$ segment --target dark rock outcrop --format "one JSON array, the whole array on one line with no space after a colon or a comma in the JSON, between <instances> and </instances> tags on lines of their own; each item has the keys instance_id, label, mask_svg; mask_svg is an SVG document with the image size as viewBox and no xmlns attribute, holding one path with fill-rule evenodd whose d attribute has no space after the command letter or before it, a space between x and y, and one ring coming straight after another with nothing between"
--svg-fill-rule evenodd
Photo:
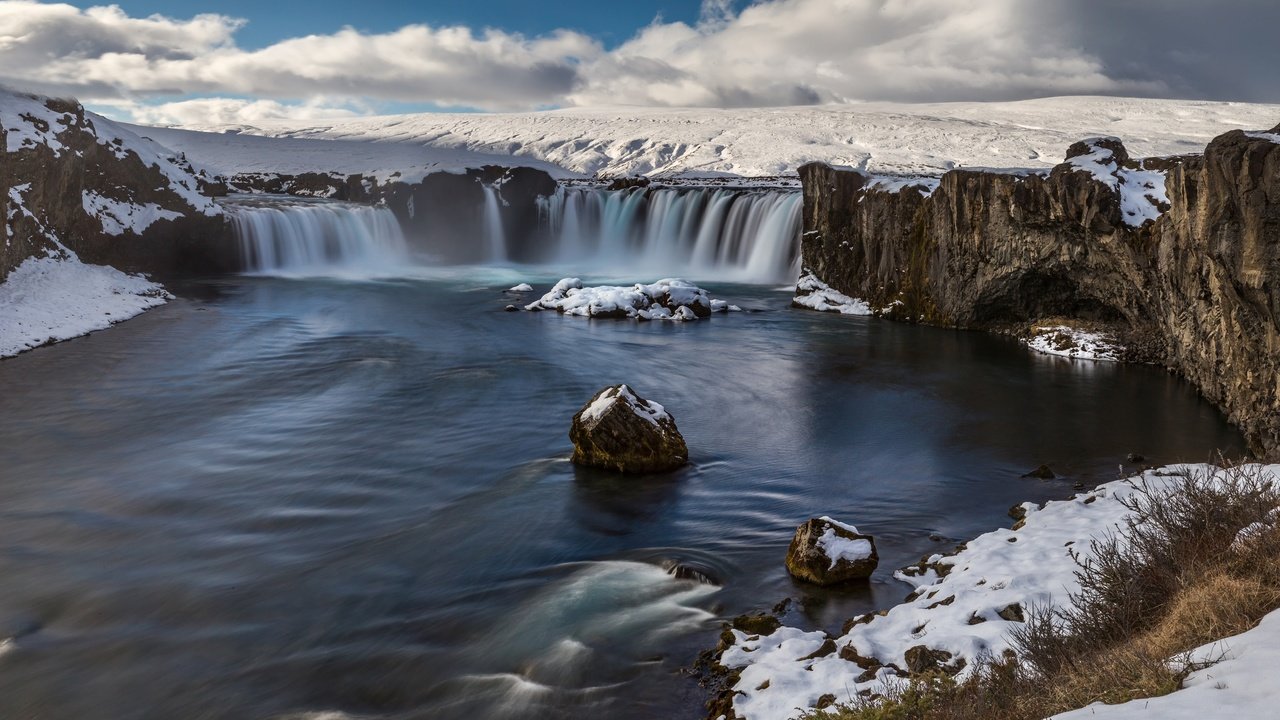
<instances>
[{"instance_id":1,"label":"dark rock outcrop","mask_svg":"<svg viewBox=\"0 0 1280 720\"><path fill-rule=\"evenodd\" d=\"M0 93L4 120L0 125L0 209L3 215L6 242L0 244L0 280L28 257L71 250L85 262L111 265L126 271L145 271L163 275L219 272L234 269L226 222L217 206L200 191L213 189L217 182L196 172L185 159L106 120L89 113L76 101Z\"/></svg>"},{"instance_id":2,"label":"dark rock outcrop","mask_svg":"<svg viewBox=\"0 0 1280 720\"><path fill-rule=\"evenodd\" d=\"M879 564L873 537L858 532L855 528L825 517L811 519L798 527L789 547L786 559L786 568L793 577L806 582L826 586L867 579Z\"/></svg>"},{"instance_id":3,"label":"dark rock outcrop","mask_svg":"<svg viewBox=\"0 0 1280 720\"><path fill-rule=\"evenodd\" d=\"M1211 141L1203 155L1133 161L1118 140L1104 139L1073 145L1067 162L1042 175L959 170L946 173L931 196L909 188L897 193L873 188L863 173L812 163L800 169L805 194L802 257L805 268L836 291L864 300L888 318L956 327L1023 333L1042 320L1067 320L1103 329L1128 349L1127 359L1163 364L1190 379L1239 426L1256 454L1280 460L1280 142L1235 130ZM1132 183L1163 171L1167 200ZM1144 223L1133 205L1135 196L1151 215Z\"/></svg>"},{"instance_id":4,"label":"dark rock outcrop","mask_svg":"<svg viewBox=\"0 0 1280 720\"><path fill-rule=\"evenodd\" d=\"M575 447L572 459L574 463L628 473L656 473L672 471L684 465L688 459L687 447L672 417L662 406L643 399L626 385L616 385L601 389L574 417L569 435Z\"/></svg>"}]
</instances>

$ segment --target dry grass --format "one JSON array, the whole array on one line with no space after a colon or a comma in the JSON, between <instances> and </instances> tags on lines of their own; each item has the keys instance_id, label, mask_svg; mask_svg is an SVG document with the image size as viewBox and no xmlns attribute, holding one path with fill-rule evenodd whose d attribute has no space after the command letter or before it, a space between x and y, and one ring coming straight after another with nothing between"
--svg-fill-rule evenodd
<instances>
[{"instance_id":1,"label":"dry grass","mask_svg":"<svg viewBox=\"0 0 1280 720\"><path fill-rule=\"evenodd\" d=\"M1118 703L1177 691L1190 667L1175 671L1168 661L1198 647L1249 630L1266 614L1280 606L1280 530L1275 510L1280 504L1280 490L1251 466L1230 469L1219 479L1193 474L1177 478L1174 493L1140 491L1124 501L1133 514L1118 534L1095 541L1089 560L1078 560L1080 587L1069 607L1059 610L1035 609L1012 638L1017 656L985 660L962 683L941 675L918 677L888 697L865 699L809 717L843 720L1037 720L1097 702ZM1266 525L1246 543L1234 542L1242 529L1259 522Z\"/></svg>"}]
</instances>

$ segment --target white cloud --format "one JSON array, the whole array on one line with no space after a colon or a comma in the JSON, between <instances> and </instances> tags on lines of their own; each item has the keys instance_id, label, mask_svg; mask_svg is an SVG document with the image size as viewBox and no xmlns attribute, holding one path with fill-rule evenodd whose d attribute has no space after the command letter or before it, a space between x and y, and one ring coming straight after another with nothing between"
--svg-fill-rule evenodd
<instances>
[{"instance_id":1,"label":"white cloud","mask_svg":"<svg viewBox=\"0 0 1280 720\"><path fill-rule=\"evenodd\" d=\"M1004 99L1063 94L1171 95L1264 101L1280 99L1280 50L1268 35L1280 18L1280 7L1270 0L1220 0L1211 7L1193 0L1055 0L757 0L735 12L735 0L705 0L697 24L655 21L609 52L592 38L566 30L532 38L496 30L411 25L375 35L345 28L330 34L286 39L255 51L238 48L234 38L243 21L211 13L186 20L155 16L134 19L115 6L86 9L24 0L0 0L0 83L53 94L71 94L153 122L185 122L192 118L245 122L272 117L312 118L367 111L389 101L499 109L608 104L728 106L782 105L861 100L939 100ZM162 100L181 95L249 97L258 100Z\"/></svg>"}]
</instances>

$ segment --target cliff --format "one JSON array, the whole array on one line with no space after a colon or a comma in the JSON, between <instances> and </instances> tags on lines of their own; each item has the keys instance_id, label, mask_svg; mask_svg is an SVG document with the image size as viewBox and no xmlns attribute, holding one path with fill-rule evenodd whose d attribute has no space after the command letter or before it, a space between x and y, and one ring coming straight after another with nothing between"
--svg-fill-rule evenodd
<instances>
[{"instance_id":1,"label":"cliff","mask_svg":"<svg viewBox=\"0 0 1280 720\"><path fill-rule=\"evenodd\" d=\"M1127 346L1129 359L1161 363L1190 379L1240 427L1256 453L1280 460L1280 140L1275 134L1232 132L1213 140L1203 155L1133 161L1118 140L1110 138L1079 142L1068 150L1066 162L1043 174L954 169L937 180L889 184L852 170L811 163L800 168L805 197L802 257L806 270L839 292L862 299L891 319L953 327L1022 332L1039 323L1060 322L1104 329Z\"/></svg>"},{"instance_id":2,"label":"cliff","mask_svg":"<svg viewBox=\"0 0 1280 720\"><path fill-rule=\"evenodd\" d=\"M94 115L75 102L0 92L0 209L3 213L5 242L0 247L0 282L29 256L75 254L85 262L110 265L126 270L164 274L217 272L230 269L229 254L221 244L228 236L221 209L201 191L208 181L180 157L103 118Z\"/></svg>"}]
</instances>

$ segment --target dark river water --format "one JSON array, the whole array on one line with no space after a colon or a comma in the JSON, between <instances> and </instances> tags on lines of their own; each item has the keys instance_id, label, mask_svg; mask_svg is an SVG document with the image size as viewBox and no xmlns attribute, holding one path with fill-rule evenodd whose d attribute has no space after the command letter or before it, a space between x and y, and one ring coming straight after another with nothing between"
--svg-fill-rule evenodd
<instances>
[{"instance_id":1,"label":"dark river water","mask_svg":"<svg viewBox=\"0 0 1280 720\"><path fill-rule=\"evenodd\" d=\"M506 313L504 288L525 277L477 275L379 282L234 278L174 288L184 298L104 332L0 361L0 706L5 719L512 718L698 718L706 694L682 669L716 640L720 619L794 598L788 623L835 629L850 615L899 602L908 589L891 578L893 568L1004 523L1013 503L1070 496L1074 484L1114 480L1127 453L1142 452L1151 462L1204 461L1216 450L1240 450L1241 438L1188 385L1157 369L1039 356L1007 338L793 310L781 289L707 283L714 295L754 310L687 324L592 321L546 313ZM671 410L690 446L691 466L667 477L625 478L574 468L567 433L571 416L600 386L623 381ZM789 581L781 561L796 525L825 513L875 534L883 561L870 586L837 592L815 591ZM672 578L661 569L669 560L689 563L722 580L721 588ZM1043 462L1067 477L1054 482L1019 477Z\"/></svg>"}]
</instances>

